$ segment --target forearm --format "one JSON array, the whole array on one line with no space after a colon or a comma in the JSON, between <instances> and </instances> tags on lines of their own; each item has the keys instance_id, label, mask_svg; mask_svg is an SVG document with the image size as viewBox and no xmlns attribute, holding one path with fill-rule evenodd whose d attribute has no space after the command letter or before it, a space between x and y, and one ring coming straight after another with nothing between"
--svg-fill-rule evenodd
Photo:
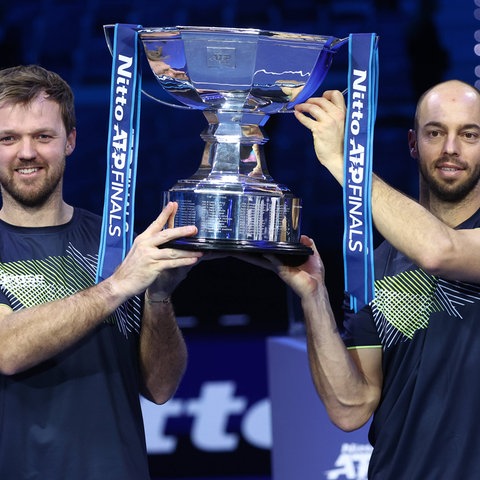
<instances>
[{"instance_id":1,"label":"forearm","mask_svg":"<svg viewBox=\"0 0 480 480\"><path fill-rule=\"evenodd\" d=\"M185 371L187 360L187 351L184 339L181 331L177 324L172 304L155 301L149 301L147 296L145 304L140 337L140 364L143 381L142 395L158 404L165 403L175 392Z\"/></svg>"},{"instance_id":2,"label":"forearm","mask_svg":"<svg viewBox=\"0 0 480 480\"><path fill-rule=\"evenodd\" d=\"M463 270L468 279L468 268L457 268L456 259L465 257L464 252L458 251L462 244L458 241L460 236L455 230L436 217L416 201L408 197L387 184L377 176L373 174L372 183L372 212L375 225L380 234L396 248L408 257L416 264L429 273L448 277L452 276L458 279L458 274Z\"/></svg>"},{"instance_id":3,"label":"forearm","mask_svg":"<svg viewBox=\"0 0 480 480\"><path fill-rule=\"evenodd\" d=\"M459 234L450 226L440 220L415 200L410 198L384 182L381 178L373 173L371 197L373 221L378 232L397 249L408 257L416 264L429 273L450 278L478 281L478 269L464 265L458 264L458 259L465 258L464 254L465 250L476 250L476 245L470 245L459 240ZM344 174L340 157L326 165L333 177L342 185L344 184Z\"/></svg>"},{"instance_id":4,"label":"forearm","mask_svg":"<svg viewBox=\"0 0 480 480\"><path fill-rule=\"evenodd\" d=\"M14 374L25 370L36 365L69 348L90 332L110 315L124 300L115 290L108 280L66 298L13 312L4 306L0 315L0 371L5 374Z\"/></svg>"},{"instance_id":5,"label":"forearm","mask_svg":"<svg viewBox=\"0 0 480 480\"><path fill-rule=\"evenodd\" d=\"M345 430L353 430L360 427L367 422L377 405L380 393L378 382L368 382L364 374L353 360L346 348L341 337L329 303L327 290L323 290L320 294L311 297L302 301L306 321L308 355L312 377L317 391L324 404L331 419L336 425Z\"/></svg>"}]
</instances>

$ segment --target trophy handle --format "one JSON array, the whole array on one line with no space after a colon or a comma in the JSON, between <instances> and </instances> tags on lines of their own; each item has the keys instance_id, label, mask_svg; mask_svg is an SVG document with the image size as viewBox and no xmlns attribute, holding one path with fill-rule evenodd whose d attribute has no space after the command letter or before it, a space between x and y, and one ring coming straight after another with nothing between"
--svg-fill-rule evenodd
<instances>
[{"instance_id":1,"label":"trophy handle","mask_svg":"<svg viewBox=\"0 0 480 480\"><path fill-rule=\"evenodd\" d=\"M190 106L172 103L167 102L160 99L150 94L142 88L141 90L142 94L151 99L157 102L167 106L174 107L179 109L192 110L198 110Z\"/></svg>"},{"instance_id":2,"label":"trophy handle","mask_svg":"<svg viewBox=\"0 0 480 480\"><path fill-rule=\"evenodd\" d=\"M322 83L328 72L333 59L333 54L349 40L348 37L339 39L332 37L325 43L317 61L317 64L310 77L303 89L294 101L290 102L287 106L288 111L293 111L293 107L297 104L302 103L315 94L319 87Z\"/></svg>"},{"instance_id":3,"label":"trophy handle","mask_svg":"<svg viewBox=\"0 0 480 480\"><path fill-rule=\"evenodd\" d=\"M168 102L160 99L149 93L142 88L141 90L142 94L154 101L170 107L174 107L179 109L192 110L197 110L191 106L173 103ZM106 43L111 55L113 55L113 43L112 34L116 24L109 24L103 26Z\"/></svg>"}]
</instances>

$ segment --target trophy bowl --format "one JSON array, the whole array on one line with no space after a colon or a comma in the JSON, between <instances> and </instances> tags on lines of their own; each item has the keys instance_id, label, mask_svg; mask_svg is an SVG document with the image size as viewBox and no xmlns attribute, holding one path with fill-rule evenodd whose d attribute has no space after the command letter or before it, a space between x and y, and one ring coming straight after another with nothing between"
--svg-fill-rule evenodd
<instances>
[{"instance_id":1,"label":"trophy bowl","mask_svg":"<svg viewBox=\"0 0 480 480\"><path fill-rule=\"evenodd\" d=\"M137 27L138 34L145 57L159 85L174 99L174 103L159 101L171 106L202 111L209 125L200 133L205 145L199 168L190 178L178 180L164 195L164 202L175 201L179 206L174 226L197 225L197 236L176 240L168 245L178 248L281 255L285 263L301 265L313 251L300 243L301 212L302 202L286 186L276 183L268 172L263 146L269 140L263 129L271 114L291 112L295 104L303 102L315 93L324 79L330 67L334 53L348 40L327 36L278 32L239 28L177 26L156 28ZM108 42L108 31L113 26L104 26Z\"/></svg>"}]
</instances>

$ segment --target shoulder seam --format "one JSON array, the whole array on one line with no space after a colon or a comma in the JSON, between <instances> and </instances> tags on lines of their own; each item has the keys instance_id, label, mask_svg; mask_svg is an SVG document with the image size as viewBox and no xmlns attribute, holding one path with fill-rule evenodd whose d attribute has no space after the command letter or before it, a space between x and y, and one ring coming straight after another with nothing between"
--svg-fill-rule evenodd
<instances>
[{"instance_id":1,"label":"shoulder seam","mask_svg":"<svg viewBox=\"0 0 480 480\"><path fill-rule=\"evenodd\" d=\"M347 347L347 350L360 349L377 348L382 348L382 345L367 345L363 346L353 346Z\"/></svg>"}]
</instances>

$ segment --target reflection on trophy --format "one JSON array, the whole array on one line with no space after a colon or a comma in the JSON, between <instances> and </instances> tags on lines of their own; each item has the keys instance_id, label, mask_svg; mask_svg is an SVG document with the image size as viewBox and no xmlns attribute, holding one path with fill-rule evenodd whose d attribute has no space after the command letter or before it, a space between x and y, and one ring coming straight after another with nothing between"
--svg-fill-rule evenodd
<instances>
[{"instance_id":1,"label":"reflection on trophy","mask_svg":"<svg viewBox=\"0 0 480 480\"><path fill-rule=\"evenodd\" d=\"M277 184L269 174L264 156L263 146L268 140L264 133L263 128L271 114L291 111L296 103L303 102L317 90L328 72L334 52L348 40L325 36L275 32L250 29L199 27L170 27L166 28L138 28L138 34L151 69L160 85L184 107L202 110L209 124L200 136L206 143L198 171L188 179L180 179L164 196L164 201L178 201L179 207L174 226L195 224L198 228L197 236L174 241L176 248L253 252L279 254L292 264L302 263L312 251L300 243L301 203L286 186Z\"/></svg>"}]
</instances>

